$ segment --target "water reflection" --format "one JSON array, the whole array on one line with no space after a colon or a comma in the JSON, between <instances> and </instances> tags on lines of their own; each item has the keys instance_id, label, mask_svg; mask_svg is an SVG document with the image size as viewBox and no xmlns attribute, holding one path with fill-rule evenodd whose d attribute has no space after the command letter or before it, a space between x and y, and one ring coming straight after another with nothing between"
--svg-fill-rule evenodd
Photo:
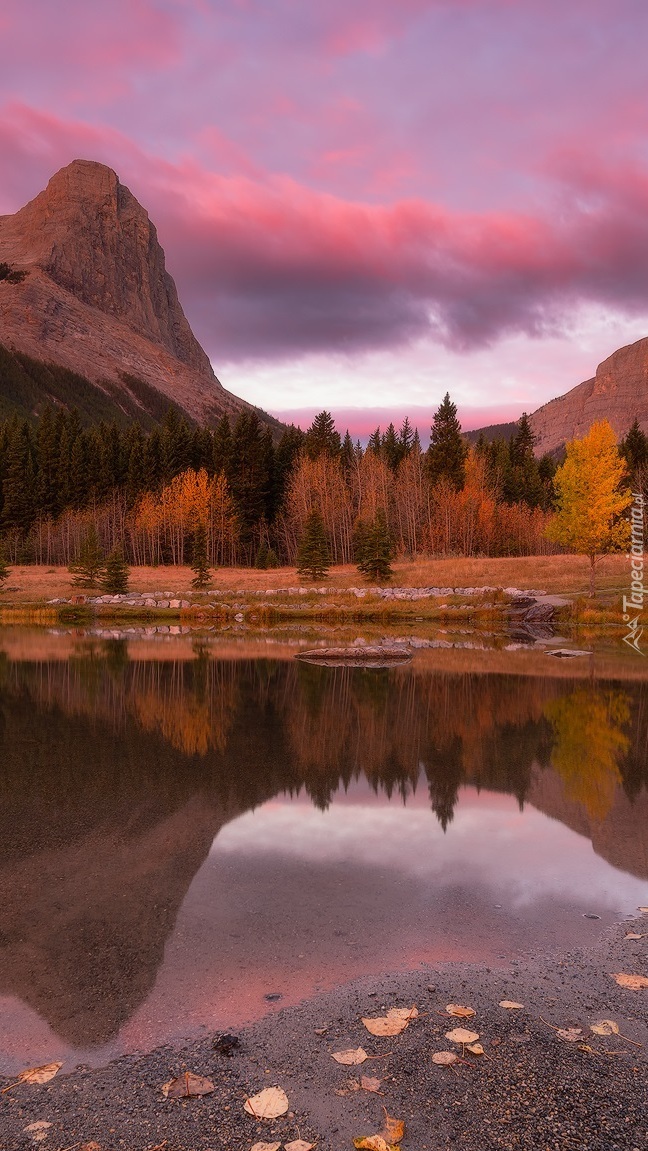
<instances>
[{"instance_id":1,"label":"water reflection","mask_svg":"<svg viewBox=\"0 0 648 1151\"><path fill-rule=\"evenodd\" d=\"M307 990L329 979L442 954L496 955L503 933L521 945L537 923L568 910L589 884L616 910L629 891L571 830L591 840L598 854L637 879L648 879L648 685L622 685L499 675L443 674L411 668L376 671L320 668L291 661L217 660L199 648L192 660L132 660L120 642L80 646L73 658L62 662L0 660L0 902L0 991L10 1015L18 999L76 1051L103 1047L119 1035L163 1037L151 1014L205 1017L204 997L226 1009L233 992L260 1000L262 980L293 970L295 985ZM505 923L474 924L505 888L515 906ZM196 994L181 1003L167 987L190 957ZM569 892L560 887L567 862L571 871ZM391 915L394 938L384 934Z\"/></svg>"}]
</instances>

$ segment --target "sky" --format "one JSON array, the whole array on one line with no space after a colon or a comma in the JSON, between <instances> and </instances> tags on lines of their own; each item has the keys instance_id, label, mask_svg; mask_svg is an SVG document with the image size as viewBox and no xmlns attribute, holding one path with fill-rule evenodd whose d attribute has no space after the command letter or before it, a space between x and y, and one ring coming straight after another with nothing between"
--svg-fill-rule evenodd
<instances>
[{"instance_id":1,"label":"sky","mask_svg":"<svg viewBox=\"0 0 648 1151\"><path fill-rule=\"evenodd\" d=\"M3 0L0 4L0 213L12 213L41 190L55 171L77 157L108 163L147 209L160 238L186 314L224 386L267 410L304 425L323 407L358 435L407 415L424 431L444 393L449 390L466 428L517 417L593 375L598 363L619 347L648 334L648 6L641 0L198 0Z\"/></svg>"}]
</instances>

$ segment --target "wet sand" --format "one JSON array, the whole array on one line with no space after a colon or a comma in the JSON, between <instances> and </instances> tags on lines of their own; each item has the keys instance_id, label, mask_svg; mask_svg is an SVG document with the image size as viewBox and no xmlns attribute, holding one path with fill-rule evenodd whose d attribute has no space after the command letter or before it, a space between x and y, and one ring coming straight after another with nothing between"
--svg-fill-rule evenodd
<instances>
[{"instance_id":1,"label":"wet sand","mask_svg":"<svg viewBox=\"0 0 648 1151\"><path fill-rule=\"evenodd\" d=\"M363 978L296 1006L283 1009L238 1032L239 1044L229 1056L218 1052L215 1035L120 1059L99 1070L79 1068L42 1086L20 1085L1 1096L0 1146L8 1151L37 1146L57 1151L94 1139L104 1151L138 1151L163 1146L165 1151L247 1151L258 1141L283 1143L301 1137L325 1151L351 1149L353 1138L382 1130L384 1110L406 1123L403 1151L499 1149L538 1151L642 1151L648 1146L648 991L623 990L611 977L610 972L648 974L648 937L631 941L625 934L648 932L648 916L638 916L602 930L593 944L556 955L537 952L497 968L459 963L427 965L412 973ZM477 1014L466 1025L478 1033L486 1054L445 1068L432 1064L431 1053L454 1047L443 1033L465 1022L445 1015L449 1002L473 1007ZM365 1029L360 1017L383 1014L385 1008L417 1005L420 1015L397 1037L376 1039ZM283 1087L289 1099L289 1114L261 1122L243 1112L244 1098L269 1086ZM161 1084L187 1070L212 1078L215 1092L202 1098L174 1101L163 1099ZM371 1056L382 1056L359 1067L343 1067L331 1059L331 1052L361 1047ZM350 1090L349 1080L364 1074L381 1078L380 1095ZM601 1037L590 1032L590 1024L601 1019L614 1019L623 1036ZM26 1128L36 1122L50 1123L40 1144ZM563 1040L554 1028L582 1028L575 1043ZM523 1010L506 1010L498 1005L503 999L524 1003Z\"/></svg>"}]
</instances>

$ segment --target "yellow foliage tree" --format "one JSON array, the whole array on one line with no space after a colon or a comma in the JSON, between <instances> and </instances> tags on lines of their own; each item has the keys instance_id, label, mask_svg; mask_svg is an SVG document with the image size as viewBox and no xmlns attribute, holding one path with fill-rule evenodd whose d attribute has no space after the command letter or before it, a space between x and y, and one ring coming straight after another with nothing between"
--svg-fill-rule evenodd
<instances>
[{"instance_id":1,"label":"yellow foliage tree","mask_svg":"<svg viewBox=\"0 0 648 1151\"><path fill-rule=\"evenodd\" d=\"M547 538L577 553L587 555L590 563L590 597L595 595L595 567L599 560L611 552L626 549L630 540L630 526L622 516L632 501L632 494L626 484L627 475L624 462L619 453L614 432L608 421L604 420L593 424L585 437L571 441L567 446L565 463L555 472L556 513L547 527Z\"/></svg>"},{"instance_id":2,"label":"yellow foliage tree","mask_svg":"<svg viewBox=\"0 0 648 1151\"><path fill-rule=\"evenodd\" d=\"M629 697L623 692L602 692L591 688L580 689L546 705L545 712L553 727L555 740L552 756L553 766L563 780L568 797L582 805L591 819L602 821L612 807L616 790L621 781L619 759L630 748L630 740L623 729L630 721Z\"/></svg>"}]
</instances>

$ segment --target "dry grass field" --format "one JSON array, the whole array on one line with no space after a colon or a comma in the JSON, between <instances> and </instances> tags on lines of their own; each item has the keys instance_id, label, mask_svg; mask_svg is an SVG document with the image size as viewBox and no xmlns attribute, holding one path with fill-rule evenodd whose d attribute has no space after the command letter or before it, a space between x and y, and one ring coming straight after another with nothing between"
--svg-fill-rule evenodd
<instances>
[{"instance_id":1,"label":"dry grass field","mask_svg":"<svg viewBox=\"0 0 648 1151\"><path fill-rule=\"evenodd\" d=\"M398 562L394 564L393 586L413 587L428 586L477 587L486 586L544 590L552 594L588 595L588 562L584 557L563 555L513 558L475 558L420 559L413 562ZM47 568L40 566L14 566L0 597L5 603L37 603L74 594L71 577L66 568ZM274 589L298 586L301 582L295 568L283 568L266 571L246 568L221 568L213 573L212 588L221 591L242 591ZM131 571L130 589L137 592L171 591L184 595L190 592L193 573L189 567L133 567ZM628 588L630 576L629 564L624 555L607 557L598 568L597 587L607 598ZM332 590L364 585L355 565L332 567L324 584Z\"/></svg>"}]
</instances>

